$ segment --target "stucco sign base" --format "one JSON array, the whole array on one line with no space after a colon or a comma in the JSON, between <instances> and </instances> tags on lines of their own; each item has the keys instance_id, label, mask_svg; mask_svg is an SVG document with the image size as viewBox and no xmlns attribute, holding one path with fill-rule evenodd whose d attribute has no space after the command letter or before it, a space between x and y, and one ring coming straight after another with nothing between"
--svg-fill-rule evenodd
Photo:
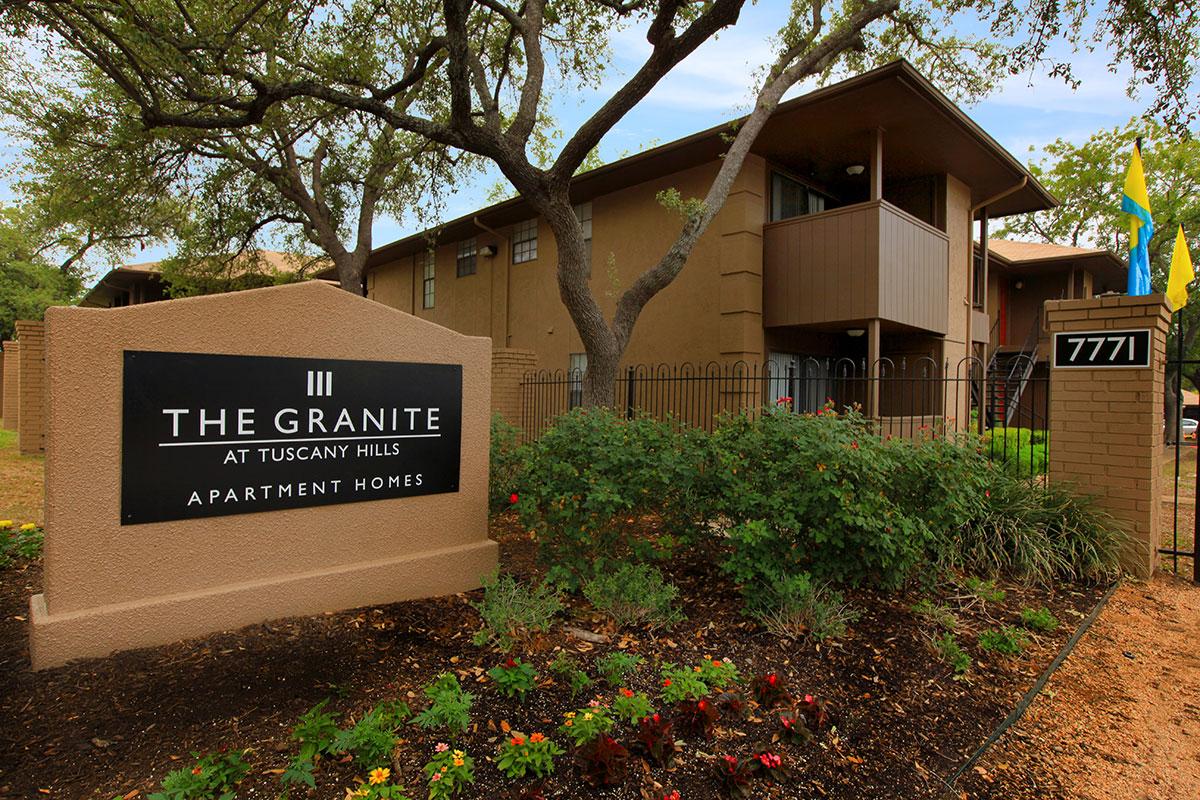
<instances>
[{"instance_id":1,"label":"stucco sign base","mask_svg":"<svg viewBox=\"0 0 1200 800\"><path fill-rule=\"evenodd\" d=\"M490 340L462 335L325 284L316 282L113 309L53 308L47 312L47 431L44 593L31 598L31 658L35 670L127 649L163 644L268 620L455 593L473 588L497 565L498 547L487 538L486 496L490 400ZM462 365L461 449L458 491L140 524L121 524L122 362L126 350Z\"/></svg>"}]
</instances>

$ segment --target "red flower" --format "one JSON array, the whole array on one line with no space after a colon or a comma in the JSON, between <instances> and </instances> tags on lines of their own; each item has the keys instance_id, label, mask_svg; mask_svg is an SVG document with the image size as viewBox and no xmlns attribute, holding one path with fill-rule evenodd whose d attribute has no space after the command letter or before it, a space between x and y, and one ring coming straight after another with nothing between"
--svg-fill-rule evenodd
<instances>
[{"instance_id":1,"label":"red flower","mask_svg":"<svg viewBox=\"0 0 1200 800\"><path fill-rule=\"evenodd\" d=\"M859 449L859 445L857 441L855 440L856 441L852 441L851 445L852 449L856 449L855 450Z\"/></svg>"},{"instance_id":2,"label":"red flower","mask_svg":"<svg viewBox=\"0 0 1200 800\"><path fill-rule=\"evenodd\" d=\"M701 698L697 705L698 709L702 711L706 711L709 705L707 701Z\"/></svg>"},{"instance_id":3,"label":"red flower","mask_svg":"<svg viewBox=\"0 0 1200 800\"><path fill-rule=\"evenodd\" d=\"M509 501L510 499L510 504L515 504L518 502L519 498L518 494L514 491L510 496Z\"/></svg>"},{"instance_id":4,"label":"red flower","mask_svg":"<svg viewBox=\"0 0 1200 800\"><path fill-rule=\"evenodd\" d=\"M509 669L515 668L517 665L515 661L511 656L505 661L505 667Z\"/></svg>"},{"instance_id":5,"label":"red flower","mask_svg":"<svg viewBox=\"0 0 1200 800\"><path fill-rule=\"evenodd\" d=\"M985 490L985 497L990 498L990 490Z\"/></svg>"},{"instance_id":6,"label":"red flower","mask_svg":"<svg viewBox=\"0 0 1200 800\"><path fill-rule=\"evenodd\" d=\"M510 740L513 746L520 746L524 744L525 740L520 737L514 737Z\"/></svg>"},{"instance_id":7,"label":"red flower","mask_svg":"<svg viewBox=\"0 0 1200 800\"><path fill-rule=\"evenodd\" d=\"M779 767L781 764L781 756L769 752L765 752L758 755L757 758L766 768L773 769Z\"/></svg>"},{"instance_id":8,"label":"red flower","mask_svg":"<svg viewBox=\"0 0 1200 800\"><path fill-rule=\"evenodd\" d=\"M635 695L632 691L626 688L621 688L620 691L623 696L627 698L631 698Z\"/></svg>"},{"instance_id":9,"label":"red flower","mask_svg":"<svg viewBox=\"0 0 1200 800\"><path fill-rule=\"evenodd\" d=\"M737 767L738 762L737 758L731 755L725 755L723 758L727 765L732 769Z\"/></svg>"},{"instance_id":10,"label":"red flower","mask_svg":"<svg viewBox=\"0 0 1200 800\"><path fill-rule=\"evenodd\" d=\"M664 679L662 684L664 687L668 687L672 685L672 681L669 679Z\"/></svg>"},{"instance_id":11,"label":"red flower","mask_svg":"<svg viewBox=\"0 0 1200 800\"><path fill-rule=\"evenodd\" d=\"M674 790L669 794L663 795L663 800L681 800L681 796L678 790Z\"/></svg>"},{"instance_id":12,"label":"red flower","mask_svg":"<svg viewBox=\"0 0 1200 800\"><path fill-rule=\"evenodd\" d=\"M767 676L767 681L769 685L774 686L776 685L778 679L776 673L772 673Z\"/></svg>"},{"instance_id":13,"label":"red flower","mask_svg":"<svg viewBox=\"0 0 1200 800\"><path fill-rule=\"evenodd\" d=\"M804 700L805 704L810 704L814 703L814 697L811 695L805 695Z\"/></svg>"}]
</instances>

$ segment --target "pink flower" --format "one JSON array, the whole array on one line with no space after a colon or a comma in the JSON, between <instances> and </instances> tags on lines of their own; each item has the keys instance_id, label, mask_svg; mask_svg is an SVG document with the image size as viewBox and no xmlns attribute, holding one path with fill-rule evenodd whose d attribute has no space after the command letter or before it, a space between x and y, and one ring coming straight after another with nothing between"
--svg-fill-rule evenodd
<instances>
[{"instance_id":1,"label":"pink flower","mask_svg":"<svg viewBox=\"0 0 1200 800\"><path fill-rule=\"evenodd\" d=\"M442 779L442 773L438 772L432 776L431 781L432 782L436 782Z\"/></svg>"},{"instance_id":2,"label":"pink flower","mask_svg":"<svg viewBox=\"0 0 1200 800\"><path fill-rule=\"evenodd\" d=\"M602 704L598 700L594 699L588 702L589 707L596 708Z\"/></svg>"},{"instance_id":3,"label":"pink flower","mask_svg":"<svg viewBox=\"0 0 1200 800\"><path fill-rule=\"evenodd\" d=\"M435 748L435 751L439 753L446 752L449 748L448 744L444 743L438 743Z\"/></svg>"},{"instance_id":4,"label":"pink flower","mask_svg":"<svg viewBox=\"0 0 1200 800\"><path fill-rule=\"evenodd\" d=\"M811 694L806 694L803 701L807 704L810 704L814 703L814 698Z\"/></svg>"}]
</instances>

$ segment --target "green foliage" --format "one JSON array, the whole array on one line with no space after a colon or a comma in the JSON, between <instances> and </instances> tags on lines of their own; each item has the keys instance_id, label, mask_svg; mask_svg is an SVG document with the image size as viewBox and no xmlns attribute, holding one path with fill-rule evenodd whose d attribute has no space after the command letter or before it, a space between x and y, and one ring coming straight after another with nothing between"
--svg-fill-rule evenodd
<instances>
[{"instance_id":1,"label":"green foliage","mask_svg":"<svg viewBox=\"0 0 1200 800\"><path fill-rule=\"evenodd\" d=\"M18 559L33 561L41 557L44 539L44 531L33 523L27 523L14 527L12 520L0 520L0 568L8 567Z\"/></svg>"},{"instance_id":2,"label":"green foliage","mask_svg":"<svg viewBox=\"0 0 1200 800\"><path fill-rule=\"evenodd\" d=\"M614 725L614 721L610 715L608 709L600 705L595 705L564 713L564 721L558 730L570 738L577 747L611 730Z\"/></svg>"},{"instance_id":3,"label":"green foliage","mask_svg":"<svg viewBox=\"0 0 1200 800\"><path fill-rule=\"evenodd\" d=\"M658 568L645 564L623 564L610 571L600 571L583 584L583 594L597 610L609 616L618 626L643 625L650 629L668 628L685 618L677 605L679 589L665 580Z\"/></svg>"},{"instance_id":4,"label":"green foliage","mask_svg":"<svg viewBox=\"0 0 1200 800\"><path fill-rule=\"evenodd\" d=\"M473 642L479 646L494 645L505 651L510 651L519 643L527 640L531 633L548 631L553 618L563 607L557 592L547 583L534 585L521 583L511 574L494 573L483 580L483 600L471 603L483 620L483 628L475 634Z\"/></svg>"},{"instance_id":5,"label":"green foliage","mask_svg":"<svg viewBox=\"0 0 1200 800\"><path fill-rule=\"evenodd\" d=\"M528 737L522 733L514 731L500 746L500 754L497 760L497 768L510 779L525 778L529 773L541 779L553 773L554 769L553 758L563 755L565 751L550 739L536 733Z\"/></svg>"},{"instance_id":6,"label":"green foliage","mask_svg":"<svg viewBox=\"0 0 1200 800\"><path fill-rule=\"evenodd\" d=\"M981 632L978 638L978 645L982 650L1010 656L1018 655L1029 642L1028 638L1021 630L1011 626L1005 625L1000 628Z\"/></svg>"},{"instance_id":7,"label":"green foliage","mask_svg":"<svg viewBox=\"0 0 1200 800\"><path fill-rule=\"evenodd\" d=\"M995 579L985 579L974 576L966 576L961 582L961 588L969 595L983 602L998 603L1003 602L1007 595L1007 591L997 587Z\"/></svg>"},{"instance_id":8,"label":"green foliage","mask_svg":"<svg viewBox=\"0 0 1200 800\"><path fill-rule=\"evenodd\" d=\"M306 785L314 789L316 785L314 775L317 759L336 752L340 732L335 716L325 711L328 699L322 701L304 714L292 729L290 738L300 743L300 751L292 760L280 778L280 782L286 785Z\"/></svg>"},{"instance_id":9,"label":"green foliage","mask_svg":"<svg viewBox=\"0 0 1200 800\"><path fill-rule=\"evenodd\" d=\"M346 797L356 800L409 800L402 785L391 782L391 770L387 768L375 768L369 773L366 779L361 781L353 792L348 790ZM288 800L285 796L279 800Z\"/></svg>"},{"instance_id":10,"label":"green foliage","mask_svg":"<svg viewBox=\"0 0 1200 800\"><path fill-rule=\"evenodd\" d=\"M457 796L470 784L475 780L473 759L462 750L445 748L439 744L439 750L435 755L423 768L428 779L429 799L436 800Z\"/></svg>"},{"instance_id":11,"label":"green foliage","mask_svg":"<svg viewBox=\"0 0 1200 800\"><path fill-rule=\"evenodd\" d=\"M626 684L626 677L635 671L645 661L641 656L620 651L613 651L595 660L593 666L600 677L613 689Z\"/></svg>"},{"instance_id":12,"label":"green foliage","mask_svg":"<svg viewBox=\"0 0 1200 800\"><path fill-rule=\"evenodd\" d=\"M514 504L512 498L521 492L522 472L525 461L525 453L520 441L521 433L520 429L510 424L498 413L493 413L490 428L489 491L489 510L494 514L504 511Z\"/></svg>"},{"instance_id":13,"label":"green foliage","mask_svg":"<svg viewBox=\"0 0 1200 800\"><path fill-rule=\"evenodd\" d=\"M618 691L612 706L613 715L618 719L633 724L654 713L654 709L647 695L642 692L636 692L623 688Z\"/></svg>"},{"instance_id":14,"label":"green foliage","mask_svg":"<svg viewBox=\"0 0 1200 800\"><path fill-rule=\"evenodd\" d=\"M725 419L714 434L719 473L723 476L722 509L731 523L727 533L731 547L722 567L738 584L765 586L806 571L820 582L871 583L894 588L907 580L923 562L935 540L935 531L966 521L979 504L986 461L973 450L937 439L919 442L879 439L859 413L838 414L828 407L815 415L801 415L773 409L756 418L743 414Z\"/></svg>"},{"instance_id":15,"label":"green foliage","mask_svg":"<svg viewBox=\"0 0 1200 800\"><path fill-rule=\"evenodd\" d=\"M960 646L952 633L946 632L940 636L934 637L931 641L934 650L941 660L953 668L956 674L961 675L966 674L970 669L972 662L969 656Z\"/></svg>"},{"instance_id":16,"label":"green foliage","mask_svg":"<svg viewBox=\"0 0 1200 800\"><path fill-rule=\"evenodd\" d=\"M801 573L746 585L743 592L746 603L746 613L757 621L773 635L785 639L797 639L807 635L818 641L845 636L848 625L858 619L860 613L845 603L842 593L825 584L815 584L807 573Z\"/></svg>"},{"instance_id":17,"label":"green foliage","mask_svg":"<svg viewBox=\"0 0 1200 800\"><path fill-rule=\"evenodd\" d=\"M413 718L412 723L427 730L438 729L445 729L452 735L465 733L471 723L469 714L474 695L463 691L457 677L449 673L442 673L429 685L425 687L424 693L429 702L428 706Z\"/></svg>"},{"instance_id":18,"label":"green foliage","mask_svg":"<svg viewBox=\"0 0 1200 800\"><path fill-rule=\"evenodd\" d=\"M984 434L983 441L984 451L992 461L1001 464L1011 474L1017 477L1031 478L1046 474L1048 463L1048 436L1046 431L1016 427L992 429Z\"/></svg>"},{"instance_id":19,"label":"green foliage","mask_svg":"<svg viewBox=\"0 0 1200 800\"><path fill-rule=\"evenodd\" d=\"M1090 499L1073 494L1068 488L1056 483L1044 484L1019 479L995 470L982 512L942 541L938 556L942 566L961 571L991 575L1006 574L1033 582L1045 584L1057 578L1084 581L1104 581L1118 573L1121 547L1126 537L1113 519Z\"/></svg>"},{"instance_id":20,"label":"green foliage","mask_svg":"<svg viewBox=\"0 0 1200 800\"><path fill-rule=\"evenodd\" d=\"M41 320L46 308L55 305L66 305L78 299L82 288L78 275L48 262L40 252L41 243L28 210L9 207L0 207L0 339L9 340L14 337L16 320Z\"/></svg>"},{"instance_id":21,"label":"green foliage","mask_svg":"<svg viewBox=\"0 0 1200 800\"><path fill-rule=\"evenodd\" d=\"M1050 633L1056 630L1060 624L1058 620L1046 607L1036 609L1028 608L1022 609L1020 616L1022 625L1028 629L1044 633Z\"/></svg>"},{"instance_id":22,"label":"green foliage","mask_svg":"<svg viewBox=\"0 0 1200 800\"><path fill-rule=\"evenodd\" d=\"M592 679L564 652L560 652L550 666L550 670L566 682L570 690L572 699L592 684Z\"/></svg>"},{"instance_id":23,"label":"green foliage","mask_svg":"<svg viewBox=\"0 0 1200 800\"><path fill-rule=\"evenodd\" d=\"M953 631L957 626L957 618L947 605L935 603L927 598L923 598L911 607L912 613L933 625L948 631Z\"/></svg>"},{"instance_id":24,"label":"green foliage","mask_svg":"<svg viewBox=\"0 0 1200 800\"><path fill-rule=\"evenodd\" d=\"M193 767L185 767L169 772L163 781L161 791L150 794L147 800L235 800L237 794L236 787L250 771L250 767L243 759L243 753L213 753L201 757L199 753L193 752L193 757L199 759Z\"/></svg>"},{"instance_id":25,"label":"green foliage","mask_svg":"<svg viewBox=\"0 0 1200 800\"><path fill-rule=\"evenodd\" d=\"M523 524L537 533L539 560L548 567L548 579L573 590L589 577L609 573L628 561L646 561L670 555L683 537L695 535L698 520L707 518L711 492L703 454L704 434L694 430L676 431L670 424L642 416L629 421L607 409L576 409L563 416L529 448L518 508ZM662 515L666 531L657 535L647 534L640 518L651 513Z\"/></svg>"},{"instance_id":26,"label":"green foliage","mask_svg":"<svg viewBox=\"0 0 1200 800\"><path fill-rule=\"evenodd\" d=\"M489 670L488 674L495 682L499 691L507 697L518 697L521 701L525 700L526 694L536 686L536 673L533 666L518 659L511 658L504 664L498 665Z\"/></svg>"},{"instance_id":27,"label":"green foliage","mask_svg":"<svg viewBox=\"0 0 1200 800\"><path fill-rule=\"evenodd\" d=\"M352 754L358 763L373 767L389 763L397 740L397 732L412 713L406 703L399 701L384 701L370 709L353 725L341 731L332 744L333 752ZM313 722L318 725L323 723Z\"/></svg>"},{"instance_id":28,"label":"green foliage","mask_svg":"<svg viewBox=\"0 0 1200 800\"><path fill-rule=\"evenodd\" d=\"M662 678L660 691L664 704L673 705L686 700L699 700L711 694L711 688L704 680L699 666L693 667L679 666L668 662L659 667Z\"/></svg>"}]
</instances>

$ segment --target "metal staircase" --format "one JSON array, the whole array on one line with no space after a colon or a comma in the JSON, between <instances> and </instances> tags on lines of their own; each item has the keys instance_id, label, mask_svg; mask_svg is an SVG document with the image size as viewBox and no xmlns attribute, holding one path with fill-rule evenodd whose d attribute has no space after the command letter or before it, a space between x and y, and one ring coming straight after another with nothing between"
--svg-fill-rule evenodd
<instances>
[{"instance_id":1,"label":"metal staircase","mask_svg":"<svg viewBox=\"0 0 1200 800\"><path fill-rule=\"evenodd\" d=\"M1041 328L1041 311L1039 310L1019 351L994 349L987 368L988 398L986 412L989 426L1003 425L1008 426L1020 405L1021 398L1028 384L1037 360L1037 349Z\"/></svg>"}]
</instances>

